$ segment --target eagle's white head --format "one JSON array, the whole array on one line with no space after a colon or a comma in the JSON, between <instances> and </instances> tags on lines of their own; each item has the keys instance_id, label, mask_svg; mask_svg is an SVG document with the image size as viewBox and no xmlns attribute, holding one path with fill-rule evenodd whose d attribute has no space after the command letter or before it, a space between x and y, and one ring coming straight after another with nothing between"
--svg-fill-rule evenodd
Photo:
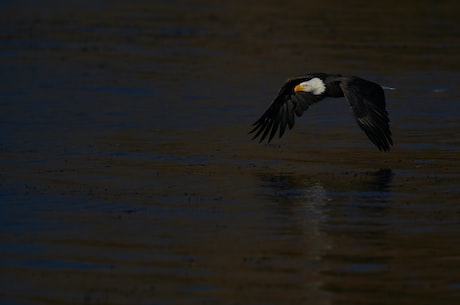
<instances>
[{"instance_id":1,"label":"eagle's white head","mask_svg":"<svg viewBox=\"0 0 460 305\"><path fill-rule=\"evenodd\" d=\"M315 77L307 81L302 82L295 86L294 88L294 92L298 92L301 91L305 92L309 92L315 95L319 95L325 92L326 88L326 86L324 82L319 78Z\"/></svg>"}]
</instances>

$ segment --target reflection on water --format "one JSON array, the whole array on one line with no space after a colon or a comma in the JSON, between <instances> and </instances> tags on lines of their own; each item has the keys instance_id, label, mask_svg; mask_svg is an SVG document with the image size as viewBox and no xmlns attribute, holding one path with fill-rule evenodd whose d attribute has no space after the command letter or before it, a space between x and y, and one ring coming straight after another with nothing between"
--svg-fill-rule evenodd
<instances>
[{"instance_id":1,"label":"reflection on water","mask_svg":"<svg viewBox=\"0 0 460 305\"><path fill-rule=\"evenodd\" d=\"M460 139L458 82L459 76L458 1L418 1L370 3L359 1L351 5L343 2L269 1L248 3L240 1L97 1L62 4L47 1L38 5L30 1L0 3L0 59L3 67L0 79L0 303L9 304L428 304L455 304L460 297L459 252ZM311 107L285 137L271 146L251 142L247 132L287 77L317 71L357 75L398 89L385 92L396 146L388 153L379 153L357 128L344 99L326 100Z\"/></svg>"},{"instance_id":2,"label":"reflection on water","mask_svg":"<svg viewBox=\"0 0 460 305\"><path fill-rule=\"evenodd\" d=\"M394 175L392 170L390 169L381 169L371 175L375 177L375 181L371 181L369 188L380 192L388 192L389 190L389 186L391 182L393 175Z\"/></svg>"}]
</instances>

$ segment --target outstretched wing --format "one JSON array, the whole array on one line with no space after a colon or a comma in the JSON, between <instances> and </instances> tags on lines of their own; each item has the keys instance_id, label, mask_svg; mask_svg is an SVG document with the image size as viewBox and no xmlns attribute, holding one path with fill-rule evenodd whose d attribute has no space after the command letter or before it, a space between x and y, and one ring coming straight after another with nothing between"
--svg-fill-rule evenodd
<instances>
[{"instance_id":1,"label":"outstretched wing","mask_svg":"<svg viewBox=\"0 0 460 305\"><path fill-rule=\"evenodd\" d=\"M294 92L294 87L298 84L310 78L311 77L299 77L287 80L280 90L278 95L265 112L253 125L254 127L249 133L255 133L253 139L254 139L260 136L259 142L261 142L269 135L267 143L270 142L279 129L279 137L281 138L285 132L287 126L291 130L295 123L295 116L300 117L303 112L307 110L309 106L323 99L323 95L316 95L306 92Z\"/></svg>"},{"instance_id":2,"label":"outstretched wing","mask_svg":"<svg viewBox=\"0 0 460 305\"><path fill-rule=\"evenodd\" d=\"M382 87L375 83L356 77L347 78L339 84L341 87L345 96L352 108L354 115L359 126L373 143L380 149L378 150L388 151L393 144L390 131L388 114L385 108L385 96Z\"/></svg>"}]
</instances>

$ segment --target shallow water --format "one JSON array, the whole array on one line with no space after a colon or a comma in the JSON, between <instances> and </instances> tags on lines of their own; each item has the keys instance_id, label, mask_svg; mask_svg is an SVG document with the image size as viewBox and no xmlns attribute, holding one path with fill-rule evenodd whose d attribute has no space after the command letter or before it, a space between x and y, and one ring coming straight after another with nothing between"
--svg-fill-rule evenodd
<instances>
[{"instance_id":1,"label":"shallow water","mask_svg":"<svg viewBox=\"0 0 460 305\"><path fill-rule=\"evenodd\" d=\"M365 1L343 2L221 1L98 1L73 4L50 1L0 4L0 81L0 304L456 304L460 298L460 163L459 82L460 76L458 2L394 1L371 4ZM326 100L310 108L285 137L269 145L253 143L247 133L287 77L316 71L357 75L397 89L386 93L395 145L389 153L380 153L356 126L344 99Z\"/></svg>"}]
</instances>

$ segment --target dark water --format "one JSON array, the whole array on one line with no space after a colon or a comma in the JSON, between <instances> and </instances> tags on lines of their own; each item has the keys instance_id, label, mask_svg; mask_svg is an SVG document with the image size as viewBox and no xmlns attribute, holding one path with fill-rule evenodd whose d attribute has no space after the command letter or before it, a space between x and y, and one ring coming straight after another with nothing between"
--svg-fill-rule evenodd
<instances>
[{"instance_id":1,"label":"dark water","mask_svg":"<svg viewBox=\"0 0 460 305\"><path fill-rule=\"evenodd\" d=\"M460 1L386 1L376 4L366 1L165 1L98 1L71 3L59 1L32 1L0 2L0 304L458 304L460 297L460 97L459 90L460 68ZM395 145L390 153L380 153L355 125L345 100L326 100L311 108L285 138L268 146L249 141L249 125L263 112L286 77L317 71L357 75L398 89L386 92Z\"/></svg>"}]
</instances>

